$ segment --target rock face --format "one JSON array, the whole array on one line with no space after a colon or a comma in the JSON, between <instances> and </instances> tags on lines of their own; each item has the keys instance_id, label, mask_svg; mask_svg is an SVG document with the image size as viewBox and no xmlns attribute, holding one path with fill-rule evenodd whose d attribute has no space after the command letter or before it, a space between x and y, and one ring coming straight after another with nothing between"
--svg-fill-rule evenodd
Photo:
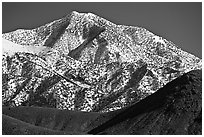
<instances>
[{"instance_id":1,"label":"rock face","mask_svg":"<svg viewBox=\"0 0 204 137\"><path fill-rule=\"evenodd\" d=\"M2 110L3 114L2 121L3 123L2 128L3 134L79 134L123 134L127 135L132 134L147 134L145 135L154 134L156 135L161 134L171 135L180 134L187 134L191 135L196 134L202 134L202 79L201 70L193 70L170 82L156 92L137 103L135 103L130 106L117 110L103 113L62 110L54 108L30 107L25 106L13 107L3 107Z\"/></svg>"},{"instance_id":2,"label":"rock face","mask_svg":"<svg viewBox=\"0 0 204 137\"><path fill-rule=\"evenodd\" d=\"M91 13L84 13L72 12L63 18L44 25L35 29L29 30L20 29L15 31L3 34L2 83L2 92L3 106L39 106L73 110L87 111L106 112L116 110L130 105L141 100L158 90L169 82L185 73L195 69L201 69L202 65L201 59L180 49L171 42L150 32L144 28L114 24L109 21ZM18 49L13 47L19 47Z\"/></svg>"}]
</instances>

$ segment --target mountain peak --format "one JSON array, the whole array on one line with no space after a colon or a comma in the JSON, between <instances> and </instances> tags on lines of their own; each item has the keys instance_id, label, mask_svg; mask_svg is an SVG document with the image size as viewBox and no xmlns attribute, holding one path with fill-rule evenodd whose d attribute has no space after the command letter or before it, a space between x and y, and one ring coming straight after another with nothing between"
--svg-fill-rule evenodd
<instances>
[{"instance_id":1,"label":"mountain peak","mask_svg":"<svg viewBox=\"0 0 204 137\"><path fill-rule=\"evenodd\" d=\"M6 52L13 50L11 54L3 54L3 104L10 106L29 105L46 105L50 107L55 107L61 109L65 109L87 111L110 111L122 108L133 103L137 102L158 90L169 82L185 73L195 69L202 69L202 61L197 57L184 51L171 42L149 31L144 28L131 26L117 25L105 19L91 13L81 13L74 11L64 17L31 30L26 30L22 29L3 34L3 38L12 45L8 46L3 42L3 47ZM45 100L44 104L39 100ZM15 46L21 48L10 48ZM13 84L13 87L8 86Z\"/></svg>"}]
</instances>

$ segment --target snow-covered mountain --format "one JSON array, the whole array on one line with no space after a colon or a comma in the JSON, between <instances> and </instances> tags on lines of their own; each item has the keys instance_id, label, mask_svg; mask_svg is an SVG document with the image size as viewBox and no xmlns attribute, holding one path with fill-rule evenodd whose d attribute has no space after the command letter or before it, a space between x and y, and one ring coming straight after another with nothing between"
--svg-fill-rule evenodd
<instances>
[{"instance_id":1,"label":"snow-covered mountain","mask_svg":"<svg viewBox=\"0 0 204 137\"><path fill-rule=\"evenodd\" d=\"M139 27L121 25L117 25L105 19L91 13L79 13L75 11L62 18L34 29L30 30L19 29L15 31L3 34L3 55L2 59L3 69L2 75L3 79L2 83L3 87L3 105L8 106L20 106L18 105L55 107L61 109L88 111L110 111L122 108L138 101L153 93L174 79L189 71L202 68L202 61L197 57L184 51L171 42L161 37L154 34L143 28Z\"/></svg>"}]
</instances>

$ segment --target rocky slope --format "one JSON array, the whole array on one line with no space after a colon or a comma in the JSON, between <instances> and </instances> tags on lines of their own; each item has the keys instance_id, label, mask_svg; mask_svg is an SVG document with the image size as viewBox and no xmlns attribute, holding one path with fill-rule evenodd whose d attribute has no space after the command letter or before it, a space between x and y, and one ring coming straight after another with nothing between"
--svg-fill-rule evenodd
<instances>
[{"instance_id":1,"label":"rocky slope","mask_svg":"<svg viewBox=\"0 0 204 137\"><path fill-rule=\"evenodd\" d=\"M129 107L122 110L117 114L110 118L109 119L110 115L105 117L99 117L98 120L100 122L91 123L91 128L96 127L87 133L91 134L152 134L156 135L161 134L169 135L174 134L178 135L179 134L183 135L192 134L202 134L202 74L201 70L194 70L178 78L167 84L156 92L137 103Z\"/></svg>"},{"instance_id":2,"label":"rocky slope","mask_svg":"<svg viewBox=\"0 0 204 137\"><path fill-rule=\"evenodd\" d=\"M3 115L2 119L3 123L2 127L3 131L3 134L126 134L147 134L162 134L171 135L186 134L193 135L202 134L202 79L201 70L194 70L170 82L156 92L137 103L131 105L122 109L103 113L62 110L51 108L27 107L3 107L2 111Z\"/></svg>"},{"instance_id":3,"label":"rocky slope","mask_svg":"<svg viewBox=\"0 0 204 137\"><path fill-rule=\"evenodd\" d=\"M123 25L117 25L105 19L91 13L84 13L72 12L64 17L52 22L31 30L20 29L15 31L3 34L2 81L2 92L3 106L34 106L51 107L60 109L64 109L85 111L106 112L116 110L130 105L141 100L158 90L169 82L185 73L195 69L201 69L202 65L201 60L193 55L182 50L169 41L161 37L154 34L143 28Z\"/></svg>"}]
</instances>

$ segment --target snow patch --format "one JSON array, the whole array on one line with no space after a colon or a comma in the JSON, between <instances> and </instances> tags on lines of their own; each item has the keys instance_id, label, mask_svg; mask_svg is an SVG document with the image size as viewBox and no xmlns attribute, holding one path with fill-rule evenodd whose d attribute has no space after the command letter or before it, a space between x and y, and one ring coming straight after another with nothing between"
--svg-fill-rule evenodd
<instances>
[{"instance_id":1,"label":"snow patch","mask_svg":"<svg viewBox=\"0 0 204 137\"><path fill-rule=\"evenodd\" d=\"M37 54L43 51L46 47L44 46L37 46L27 45L23 45L17 44L3 38L2 39L2 50L3 54L6 53L8 53L9 56L11 56L15 54L17 52L24 52L28 53Z\"/></svg>"},{"instance_id":2,"label":"snow patch","mask_svg":"<svg viewBox=\"0 0 204 137\"><path fill-rule=\"evenodd\" d=\"M163 37L156 36L151 37L157 42L159 42L165 45L165 43L163 39L161 38Z\"/></svg>"}]
</instances>

